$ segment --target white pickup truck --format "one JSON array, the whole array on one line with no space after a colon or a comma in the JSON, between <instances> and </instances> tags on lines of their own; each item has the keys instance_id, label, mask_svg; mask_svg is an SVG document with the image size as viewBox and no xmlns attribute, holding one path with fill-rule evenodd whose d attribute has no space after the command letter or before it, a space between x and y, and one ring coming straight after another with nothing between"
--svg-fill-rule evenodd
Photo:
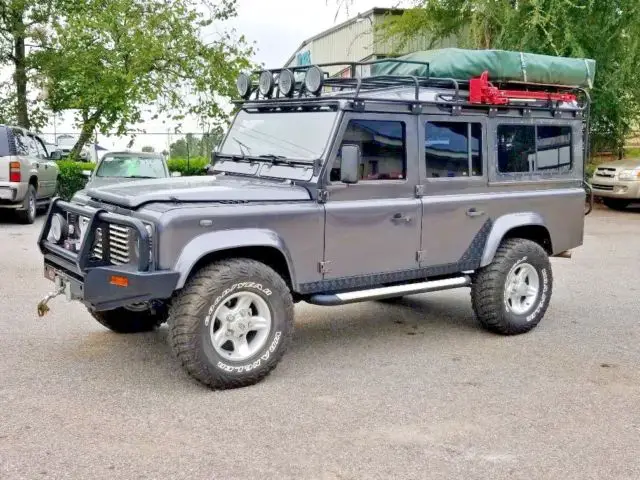
<instances>
[{"instance_id":1,"label":"white pickup truck","mask_svg":"<svg viewBox=\"0 0 640 480\"><path fill-rule=\"evenodd\" d=\"M38 209L48 206L56 192L59 169L55 161L60 158L60 151L48 152L44 142L37 134L18 127L0 124L0 209L13 209L22 223L33 224Z\"/></svg>"}]
</instances>

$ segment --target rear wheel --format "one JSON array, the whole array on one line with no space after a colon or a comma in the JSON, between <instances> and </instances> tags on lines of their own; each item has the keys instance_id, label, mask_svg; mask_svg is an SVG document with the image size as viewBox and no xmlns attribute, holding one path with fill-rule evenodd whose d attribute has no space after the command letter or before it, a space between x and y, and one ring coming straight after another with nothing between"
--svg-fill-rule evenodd
<instances>
[{"instance_id":1,"label":"rear wheel","mask_svg":"<svg viewBox=\"0 0 640 480\"><path fill-rule=\"evenodd\" d=\"M167 320L168 312L166 305L153 306L145 304L136 304L111 310L103 311L95 311L89 308L91 315L103 326L115 332L124 334L145 332L154 330Z\"/></svg>"},{"instance_id":2,"label":"rear wheel","mask_svg":"<svg viewBox=\"0 0 640 480\"><path fill-rule=\"evenodd\" d=\"M33 185L29 185L27 192L20 210L17 210L16 213L18 219L20 223L29 224L33 224L35 220L37 211L36 200L36 190Z\"/></svg>"},{"instance_id":3,"label":"rear wheel","mask_svg":"<svg viewBox=\"0 0 640 480\"><path fill-rule=\"evenodd\" d=\"M242 387L256 384L271 372L284 354L293 333L294 309L292 297L287 284L273 269L257 261L249 259L230 259L213 263L200 270L191 278L172 303L169 320L169 337L174 352L186 371L197 380L213 389L224 389Z\"/></svg>"},{"instance_id":4,"label":"rear wheel","mask_svg":"<svg viewBox=\"0 0 640 480\"><path fill-rule=\"evenodd\" d=\"M608 208L616 210L622 210L626 208L631 202L626 200L604 198L603 202Z\"/></svg>"},{"instance_id":5,"label":"rear wheel","mask_svg":"<svg viewBox=\"0 0 640 480\"><path fill-rule=\"evenodd\" d=\"M487 329L496 333L507 335L521 334L530 331L541 321L548 307L552 291L552 274L549 258L545 250L535 242L524 239L506 239L499 247L492 263L478 271L473 281L471 292L473 309L480 323Z\"/></svg>"}]
</instances>

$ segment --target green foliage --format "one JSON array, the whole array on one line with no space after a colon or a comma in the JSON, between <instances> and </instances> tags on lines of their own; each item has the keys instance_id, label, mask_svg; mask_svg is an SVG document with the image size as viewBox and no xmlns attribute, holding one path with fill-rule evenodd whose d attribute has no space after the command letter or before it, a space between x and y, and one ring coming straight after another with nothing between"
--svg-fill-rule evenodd
<instances>
[{"instance_id":1,"label":"green foliage","mask_svg":"<svg viewBox=\"0 0 640 480\"><path fill-rule=\"evenodd\" d=\"M637 77L637 66L640 61L640 3L636 0L617 0L613 2L590 0L580 2L558 0L414 0L414 8L399 16L390 16L377 31L378 35L390 42L397 49L404 47L414 38L427 36L434 42L455 36L458 46L469 48L493 48L554 55L595 59L597 63L591 115L592 123L592 152L603 148L621 150L634 124L640 117L640 83Z\"/></svg>"},{"instance_id":2,"label":"green foliage","mask_svg":"<svg viewBox=\"0 0 640 480\"><path fill-rule=\"evenodd\" d=\"M188 160L185 158L172 158L168 160L168 165L170 172L180 172L184 176L197 176L206 174L205 167L210 163L210 159L203 157L195 157Z\"/></svg>"},{"instance_id":3,"label":"green foliage","mask_svg":"<svg viewBox=\"0 0 640 480\"><path fill-rule=\"evenodd\" d=\"M141 150L143 152L149 153L153 153L155 150L153 146L143 146Z\"/></svg>"},{"instance_id":4,"label":"green foliage","mask_svg":"<svg viewBox=\"0 0 640 480\"><path fill-rule=\"evenodd\" d=\"M194 0L86 0L82 2L72 2L65 15L53 22L53 31L50 37L50 48L38 52L38 60L43 67L48 93L47 103L55 111L74 109L78 111L77 123L82 126L82 131L74 150L79 151L89 135L96 130L124 135L129 126L140 121L147 107L154 106L159 114L166 114L173 122L180 122L188 113L210 121L226 121L226 115L219 103L219 98L234 95L236 74L250 66L248 59L252 52L241 35L238 39L218 26L214 37L205 34L204 29L235 15L235 0L223 0L213 5Z\"/></svg>"},{"instance_id":5,"label":"green foliage","mask_svg":"<svg viewBox=\"0 0 640 480\"><path fill-rule=\"evenodd\" d=\"M88 180L83 174L83 170L93 170L96 165L90 162L60 161L57 164L59 168L59 172L57 190L57 195L67 201L71 199L74 193L84 188Z\"/></svg>"}]
</instances>

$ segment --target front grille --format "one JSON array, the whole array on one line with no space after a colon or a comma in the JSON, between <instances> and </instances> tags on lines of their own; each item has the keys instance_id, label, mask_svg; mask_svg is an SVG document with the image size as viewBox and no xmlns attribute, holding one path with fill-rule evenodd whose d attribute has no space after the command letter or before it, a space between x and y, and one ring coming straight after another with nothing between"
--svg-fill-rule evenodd
<instances>
[{"instance_id":1,"label":"front grille","mask_svg":"<svg viewBox=\"0 0 640 480\"><path fill-rule=\"evenodd\" d=\"M130 264L130 244L131 228L119 225L109 224L108 229L109 235L105 240L102 228L96 228L96 238L94 247L92 251L94 258L103 260L115 265ZM108 243L108 258L104 258L105 253L104 244L106 240Z\"/></svg>"},{"instance_id":2,"label":"front grille","mask_svg":"<svg viewBox=\"0 0 640 480\"><path fill-rule=\"evenodd\" d=\"M613 191L614 187L610 185L592 184L592 188L605 191Z\"/></svg>"},{"instance_id":3,"label":"front grille","mask_svg":"<svg viewBox=\"0 0 640 480\"><path fill-rule=\"evenodd\" d=\"M597 176L602 177L611 178L615 177L616 172L616 168L599 167L595 172L594 175Z\"/></svg>"},{"instance_id":4,"label":"front grille","mask_svg":"<svg viewBox=\"0 0 640 480\"><path fill-rule=\"evenodd\" d=\"M109 231L110 259L109 257L110 262L117 265L120 264L128 264L130 260L129 254L130 236L130 228L113 224L109 224Z\"/></svg>"}]
</instances>

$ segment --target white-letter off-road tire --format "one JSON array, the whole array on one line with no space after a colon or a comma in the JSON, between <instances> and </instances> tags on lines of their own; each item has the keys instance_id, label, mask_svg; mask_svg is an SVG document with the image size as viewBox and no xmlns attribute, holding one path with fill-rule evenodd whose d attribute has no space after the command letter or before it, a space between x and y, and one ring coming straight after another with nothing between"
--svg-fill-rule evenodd
<instances>
[{"instance_id":1,"label":"white-letter off-road tire","mask_svg":"<svg viewBox=\"0 0 640 480\"><path fill-rule=\"evenodd\" d=\"M481 269L476 274L471 288L472 306L478 320L486 330L505 335L512 335L525 333L533 329L542 319L548 307L552 292L552 273L549 258L545 250L538 244L528 239L505 239L498 248L492 263Z\"/></svg>"},{"instance_id":2,"label":"white-letter off-road tire","mask_svg":"<svg viewBox=\"0 0 640 480\"><path fill-rule=\"evenodd\" d=\"M258 383L274 369L285 352L293 335L294 305L290 291L286 283L273 269L255 260L238 258L219 261L206 266L193 275L172 303L169 318L169 337L172 349L186 371L197 380L214 390L244 387Z\"/></svg>"},{"instance_id":3,"label":"white-letter off-road tire","mask_svg":"<svg viewBox=\"0 0 640 480\"><path fill-rule=\"evenodd\" d=\"M166 321L168 313L166 306L162 306L161 308L153 311L146 309L128 309L123 307L112 310L102 311L94 311L89 308L89 312L100 324L114 332L124 334L137 333L153 331Z\"/></svg>"}]
</instances>

